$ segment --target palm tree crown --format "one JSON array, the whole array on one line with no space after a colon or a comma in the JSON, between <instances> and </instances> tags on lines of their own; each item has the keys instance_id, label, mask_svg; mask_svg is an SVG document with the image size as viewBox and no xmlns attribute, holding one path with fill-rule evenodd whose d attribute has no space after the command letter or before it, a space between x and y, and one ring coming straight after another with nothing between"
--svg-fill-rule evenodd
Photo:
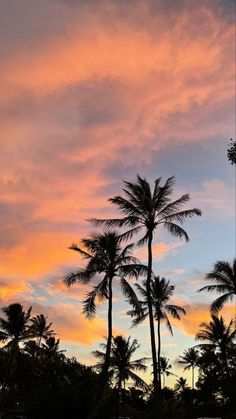
<instances>
[{"instance_id":1,"label":"palm tree crown","mask_svg":"<svg viewBox=\"0 0 236 419\"><path fill-rule=\"evenodd\" d=\"M190 198L188 194L183 195L178 199L171 202L171 196L173 192L174 177L169 177L163 186L160 185L161 178L154 180L154 188L152 192L148 181L138 175L136 183L124 182L125 186L123 190L125 197L117 196L108 200L118 207L125 217L120 219L101 220L93 219L89 219L93 224L98 225L103 224L109 227L115 226L120 227L127 226L131 228L130 235L139 232L142 228L146 229L144 235L138 244L144 244L148 239L150 232L154 232L158 225L163 225L172 235L181 238L185 238L188 242L189 238L186 232L180 225L188 218L201 215L201 211L198 209L181 210L182 206L188 202Z\"/></svg>"},{"instance_id":2,"label":"palm tree crown","mask_svg":"<svg viewBox=\"0 0 236 419\"><path fill-rule=\"evenodd\" d=\"M199 332L196 336L196 340L205 341L206 343L199 344L198 346L203 349L208 348L214 350L218 356L226 370L228 374L228 359L230 359L230 355L235 347L236 330L234 325L234 321L232 319L228 325L226 325L223 318L212 314L211 317L211 321L208 323L204 322L200 324L201 328Z\"/></svg>"},{"instance_id":3,"label":"palm tree crown","mask_svg":"<svg viewBox=\"0 0 236 419\"><path fill-rule=\"evenodd\" d=\"M47 324L47 317L46 317L42 314L34 316L30 320L31 324L31 328L30 329L33 337L36 336L37 336L38 340L38 343L39 347L42 339L42 338L45 339L54 335L54 331L50 329L52 324L52 323Z\"/></svg>"},{"instance_id":4,"label":"palm tree crown","mask_svg":"<svg viewBox=\"0 0 236 419\"><path fill-rule=\"evenodd\" d=\"M187 370L192 369L192 388L194 388L194 370L197 365L198 365L199 357L199 351L195 348L194 347L185 350L183 355L179 357L178 363L184 365L184 371Z\"/></svg>"},{"instance_id":5,"label":"palm tree crown","mask_svg":"<svg viewBox=\"0 0 236 419\"><path fill-rule=\"evenodd\" d=\"M157 276L153 276L151 283L151 298L152 304L154 311L154 316L155 320L160 321L165 323L171 335L173 335L173 331L168 315L170 315L174 318L180 320L180 314L186 314L185 310L181 307L173 304L169 304L169 300L172 296L175 288L175 286L171 285L169 280L163 277ZM127 312L134 318L133 325L136 325L143 321L148 315L147 293L146 286L146 280L142 281L143 287L139 284L135 284L136 289L138 290L140 294L144 299L140 301L141 305L141 310L135 306L136 299L135 301L129 300L134 304L134 309Z\"/></svg>"},{"instance_id":6,"label":"palm tree crown","mask_svg":"<svg viewBox=\"0 0 236 419\"><path fill-rule=\"evenodd\" d=\"M29 321L31 313L31 307L26 311L24 311L22 305L18 303L14 303L2 309L5 315L5 318L0 318L0 341L7 342L6 347L13 347L18 348L19 342L24 341L28 338L30 334L30 330Z\"/></svg>"},{"instance_id":7,"label":"palm tree crown","mask_svg":"<svg viewBox=\"0 0 236 419\"><path fill-rule=\"evenodd\" d=\"M211 312L216 313L222 309L223 305L227 302L233 299L236 294L236 257L233 261L232 265L226 261L217 261L214 266L213 270L206 275L206 280L211 280L215 282L215 284L208 285L203 287L198 291L202 291L215 292L222 295L212 302L211 307Z\"/></svg>"},{"instance_id":8,"label":"palm tree crown","mask_svg":"<svg viewBox=\"0 0 236 419\"><path fill-rule=\"evenodd\" d=\"M89 292L84 302L84 306L83 313L89 318L93 317L96 313L96 299L102 301L109 298L109 282L115 277L119 277L120 283L123 293L127 296L132 296L135 298L133 291L125 277L136 277L145 272L145 267L131 254L134 244L129 244L122 248L122 242L126 239L123 235L119 235L116 231L110 231L102 234L94 234L89 238L81 239L81 248L74 244L71 245L70 249L78 251L87 262L86 268L80 270L75 273L71 273L66 276L65 281L69 286L76 282L88 283L98 274L104 274L103 278L99 284L93 287L92 291Z\"/></svg>"},{"instance_id":9,"label":"palm tree crown","mask_svg":"<svg viewBox=\"0 0 236 419\"><path fill-rule=\"evenodd\" d=\"M127 380L133 380L136 386L141 387L147 388L146 384L134 371L140 371L145 372L147 368L146 363L149 358L145 358L145 357L134 360L131 359L134 353L140 346L135 338L131 343L130 338L126 339L122 336L117 336L113 337L111 351L111 356L110 367L111 375L115 382L116 386L124 385ZM94 356L99 359L99 363L96 365L99 369L102 367L105 357L105 353L101 351L92 351Z\"/></svg>"}]
</instances>

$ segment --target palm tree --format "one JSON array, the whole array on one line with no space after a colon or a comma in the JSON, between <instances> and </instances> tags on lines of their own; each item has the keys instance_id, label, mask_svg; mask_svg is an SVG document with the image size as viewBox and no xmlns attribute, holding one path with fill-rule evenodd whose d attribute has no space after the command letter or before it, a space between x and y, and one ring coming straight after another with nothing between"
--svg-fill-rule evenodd
<instances>
[{"instance_id":1,"label":"palm tree","mask_svg":"<svg viewBox=\"0 0 236 419\"><path fill-rule=\"evenodd\" d=\"M163 389L165 386L165 377L167 377L171 375L174 376L176 376L177 375L169 371L172 369L172 365L169 363L169 359L165 357L160 357L160 367L161 373L163 376Z\"/></svg>"},{"instance_id":2,"label":"palm tree","mask_svg":"<svg viewBox=\"0 0 236 419\"><path fill-rule=\"evenodd\" d=\"M151 297L151 302L153 310L154 318L157 322L158 348L157 360L159 388L159 392L161 389L161 323L164 322L168 329L171 335L173 335L173 331L168 315L180 321L180 314L186 314L185 310L181 307L173 304L169 304L169 300L173 294L175 287L172 285L170 285L170 281L163 277L156 276L155 275L151 281L150 287ZM135 286L143 298L141 302L141 310L135 306L136 300L132 302L132 298L130 303L133 303L134 309L127 312L134 318L133 325L137 325L144 320L148 316L149 312L147 289L146 281L143 281L143 287L139 284L135 284Z\"/></svg>"},{"instance_id":3,"label":"palm tree","mask_svg":"<svg viewBox=\"0 0 236 419\"><path fill-rule=\"evenodd\" d=\"M222 362L222 364L225 369L227 376L229 373L228 356L229 358L232 351L235 346L236 331L233 320L231 320L227 327L225 323L223 318L212 314L211 317L211 321L208 323L204 322L200 324L201 329L196 336L196 340L204 341L207 343L199 344L198 346L203 349L208 348L214 350L217 355Z\"/></svg>"},{"instance_id":4,"label":"palm tree","mask_svg":"<svg viewBox=\"0 0 236 419\"><path fill-rule=\"evenodd\" d=\"M234 258L232 265L226 261L217 261L214 266L213 270L206 275L206 280L214 280L215 284L205 286L200 289L199 292L204 291L215 292L222 295L212 302L211 307L211 311L216 314L221 310L224 304L229 301L233 299L234 296L236 296L236 258ZM236 319L236 313L235 315L235 321Z\"/></svg>"},{"instance_id":5,"label":"palm tree","mask_svg":"<svg viewBox=\"0 0 236 419\"><path fill-rule=\"evenodd\" d=\"M186 390L188 388L187 384L187 380L182 377L181 377L177 379L175 386L175 390L178 391L182 392Z\"/></svg>"},{"instance_id":6,"label":"palm tree","mask_svg":"<svg viewBox=\"0 0 236 419\"><path fill-rule=\"evenodd\" d=\"M46 339L54 335L54 331L52 330L50 330L52 323L49 323L47 326L47 317L46 317L43 314L37 315L30 319L31 325L31 330L32 334L38 338L38 342L37 343L40 348L41 341L42 339Z\"/></svg>"},{"instance_id":7,"label":"palm tree","mask_svg":"<svg viewBox=\"0 0 236 419\"><path fill-rule=\"evenodd\" d=\"M6 351L6 355L5 359L6 361L5 368L6 374L5 382L2 387L2 398L4 397L4 393L9 377L13 374L16 367L20 348L19 347L20 342L24 342L29 338L30 334L29 321L31 313L31 307L26 311L24 311L22 305L18 303L15 303L1 309L5 315L5 318L0 317L0 341L4 343L3 350Z\"/></svg>"},{"instance_id":8,"label":"palm tree","mask_svg":"<svg viewBox=\"0 0 236 419\"><path fill-rule=\"evenodd\" d=\"M183 195L178 200L171 201L174 182L174 177L169 177L162 187L160 177L154 181L154 187L152 192L150 185L145 178L141 178L138 174L136 183L124 182L125 186L123 189L124 197L118 196L109 199L110 202L117 206L124 215L124 217L119 219L101 220L93 219L89 220L95 225L104 225L108 227L128 227L130 230L126 233L128 237L132 237L133 234L138 233L144 229L144 234L137 244L142 245L147 243L148 249L148 267L146 287L147 291L148 310L152 353L154 384L154 392L158 396L158 377L155 339L154 322L151 299L152 256L152 246L154 234L158 226L163 226L172 235L179 238L184 238L187 242L189 239L187 233L180 225L188 218L201 215L201 211L197 209L182 210L182 206L188 202L190 198L188 194Z\"/></svg>"},{"instance_id":9,"label":"palm tree","mask_svg":"<svg viewBox=\"0 0 236 419\"><path fill-rule=\"evenodd\" d=\"M132 288L124 277L136 277L145 272L145 267L139 263L138 259L131 255L134 244L129 244L122 248L122 244L126 239L125 235L120 235L115 231L110 231L102 234L93 234L90 238L82 239L80 248L74 244L69 248L80 253L87 262L86 267L75 273L68 274L65 280L68 286L78 281L87 284L98 274L103 274L101 281L88 293L84 303L83 313L90 319L96 314L96 300L101 301L108 300L108 332L106 350L106 354L102 371L100 375L97 396L90 417L94 417L95 415L105 387L110 363L110 356L112 337L112 311L113 291L112 287L114 278L119 278L121 288L125 296L135 299L135 294ZM136 303L139 304L137 299Z\"/></svg>"},{"instance_id":10,"label":"palm tree","mask_svg":"<svg viewBox=\"0 0 236 419\"><path fill-rule=\"evenodd\" d=\"M192 389L194 389L194 381L195 383L194 376L194 370L197 365L198 365L199 357L199 351L195 348L193 347L185 350L183 355L179 357L178 363L184 365L185 365L184 370L184 371L192 369Z\"/></svg>"},{"instance_id":11,"label":"palm tree","mask_svg":"<svg viewBox=\"0 0 236 419\"><path fill-rule=\"evenodd\" d=\"M65 350L59 350L60 339L55 339L55 337L53 336L51 336L45 339L45 343L42 344L42 348L46 357L50 358L51 359L60 359L64 357L63 352L64 354Z\"/></svg>"},{"instance_id":12,"label":"palm tree","mask_svg":"<svg viewBox=\"0 0 236 419\"><path fill-rule=\"evenodd\" d=\"M147 368L146 363L148 360L148 358L140 358L135 360L131 360L134 353L140 346L135 338L131 343L130 338L126 339L122 336L115 336L112 341L111 351L110 370L111 376L115 383L117 390L117 410L116 417L119 418L119 412L120 400L122 384L125 389L125 382L129 380L133 381L136 387L140 387L147 390L148 388L147 384L134 372L139 371L145 372ZM105 359L106 353L101 351L94 351L93 355L100 360L96 367L100 369L103 364Z\"/></svg>"},{"instance_id":13,"label":"palm tree","mask_svg":"<svg viewBox=\"0 0 236 419\"><path fill-rule=\"evenodd\" d=\"M29 321L31 313L31 307L26 311L24 311L22 305L18 303L15 303L1 309L5 313L5 318L0 318L0 341L8 343L3 347L11 349L11 348L18 349L19 347L19 343L24 341L28 339L30 334L30 330Z\"/></svg>"}]
</instances>

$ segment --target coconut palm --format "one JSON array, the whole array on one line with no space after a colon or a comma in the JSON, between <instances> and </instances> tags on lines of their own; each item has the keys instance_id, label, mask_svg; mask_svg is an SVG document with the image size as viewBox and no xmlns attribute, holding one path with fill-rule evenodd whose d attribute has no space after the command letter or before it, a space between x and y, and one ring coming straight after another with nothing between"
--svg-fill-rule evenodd
<instances>
[{"instance_id":1,"label":"coconut palm","mask_svg":"<svg viewBox=\"0 0 236 419\"><path fill-rule=\"evenodd\" d=\"M232 265L226 261L217 261L214 266L212 271L207 274L206 277L207 280L211 280L216 283L202 287L199 291L200 292L202 291L215 292L222 295L212 302L211 307L211 311L216 314L221 310L224 304L229 301L233 299L234 296L236 296L236 257L233 261ZM236 320L236 314L235 317Z\"/></svg>"},{"instance_id":2,"label":"coconut palm","mask_svg":"<svg viewBox=\"0 0 236 419\"><path fill-rule=\"evenodd\" d=\"M93 234L90 238L82 239L80 248L74 244L69 248L80 253L87 262L86 266L75 273L68 274L65 280L68 286L78 281L86 284L99 274L103 274L102 278L87 295L87 297L84 301L83 313L89 318L93 318L96 313L96 302L108 300L108 330L106 350L106 354L98 388L97 396L94 405L94 412L91 413L91 417L94 417L106 383L110 360L110 356L112 336L112 321L113 281L118 278L120 283L121 289L125 296L135 299L135 294L125 277L129 278L133 276L137 278L139 274L145 273L145 267L139 263L138 259L132 256L133 244L129 244L124 247L121 246L126 239L125 235L120 235L115 231L111 231L100 234ZM136 303L139 304L137 299Z\"/></svg>"},{"instance_id":3,"label":"coconut palm","mask_svg":"<svg viewBox=\"0 0 236 419\"><path fill-rule=\"evenodd\" d=\"M130 338L126 339L122 336L117 336L112 339L111 353L110 368L111 379L112 378L116 386L117 390L117 412L116 416L119 417L119 409L122 384L125 389L125 384L127 380L133 381L136 387L148 390L148 386L136 373L136 371L140 371L145 372L147 368L146 363L148 360L148 358L141 358L134 360L131 359L133 355L137 350L140 346L135 338L131 343ZM96 367L100 369L103 364L105 359L106 353L101 351L94 351L93 355L100 360ZM104 347L104 344L101 345Z\"/></svg>"},{"instance_id":4,"label":"coconut palm","mask_svg":"<svg viewBox=\"0 0 236 419\"><path fill-rule=\"evenodd\" d=\"M218 356L222 363L222 365L225 369L226 373L229 374L228 358L230 358L230 355L235 347L236 331L233 320L232 319L228 325L226 325L223 318L212 314L211 317L211 321L208 323L204 322L200 324L200 330L196 336L196 340L205 341L206 343L198 344L199 347L204 349L208 348L214 350Z\"/></svg>"},{"instance_id":5,"label":"coconut palm","mask_svg":"<svg viewBox=\"0 0 236 419\"><path fill-rule=\"evenodd\" d=\"M185 391L188 387L187 384L187 380L182 377L181 377L177 379L175 386L175 390L181 392Z\"/></svg>"},{"instance_id":6,"label":"coconut palm","mask_svg":"<svg viewBox=\"0 0 236 419\"><path fill-rule=\"evenodd\" d=\"M60 343L60 339L55 339L55 337L53 336L51 336L45 339L45 343L42 344L42 348L44 352L45 356L51 359L59 359L64 357L63 352L64 354L65 350L60 350L59 347Z\"/></svg>"},{"instance_id":7,"label":"coconut palm","mask_svg":"<svg viewBox=\"0 0 236 419\"><path fill-rule=\"evenodd\" d=\"M7 343L3 346L6 348L12 348L19 349L19 343L24 341L28 339L30 334L30 330L29 321L31 313L31 307L26 311L24 311L22 305L18 303L15 303L1 309L5 315L5 318L0 318L0 339L3 343Z\"/></svg>"},{"instance_id":8,"label":"coconut palm","mask_svg":"<svg viewBox=\"0 0 236 419\"><path fill-rule=\"evenodd\" d=\"M199 351L195 348L193 347L185 350L183 355L179 357L178 363L182 365L184 365L184 371L189 370L191 369L192 373L192 389L194 389L194 381L195 383L194 376L194 372L195 368L198 364L199 358Z\"/></svg>"},{"instance_id":9,"label":"coconut palm","mask_svg":"<svg viewBox=\"0 0 236 419\"><path fill-rule=\"evenodd\" d=\"M46 339L54 335L54 331L50 329L52 324L52 323L47 324L47 317L46 317L42 314L38 315L37 315L30 319L31 325L31 331L32 335L37 337L38 342L37 343L40 348L41 341L42 339Z\"/></svg>"},{"instance_id":10,"label":"coconut palm","mask_svg":"<svg viewBox=\"0 0 236 419\"><path fill-rule=\"evenodd\" d=\"M180 320L180 314L186 314L184 309L178 305L170 304L169 301L173 294L175 287L169 283L171 282L164 277L160 278L159 276L153 276L151 282L151 286L150 290L151 294L151 301L154 317L157 322L158 349L157 358L158 376L159 386L159 390L161 390L161 323L164 322L169 331L172 336L173 334L173 330L169 319L169 315L175 319ZM132 301L132 299L129 301L134 305L134 309L127 312L134 318L133 325L137 325L142 322L148 317L149 311L147 289L146 280L142 281L143 287L139 284L135 284L136 289L138 290L143 299L140 301L141 305L141 310L135 306L136 300Z\"/></svg>"},{"instance_id":11,"label":"coconut palm","mask_svg":"<svg viewBox=\"0 0 236 419\"><path fill-rule=\"evenodd\" d=\"M169 359L165 357L160 357L160 367L161 373L163 376L163 389L165 386L165 377L171 376L175 376L177 375L169 371L172 369L172 365L169 363Z\"/></svg>"},{"instance_id":12,"label":"coconut palm","mask_svg":"<svg viewBox=\"0 0 236 419\"><path fill-rule=\"evenodd\" d=\"M158 394L158 377L155 339L154 322L151 299L152 256L152 246L154 234L157 228L161 226L165 229L172 235L179 238L184 238L187 242L189 239L187 233L181 226L185 220L196 215L200 217L201 213L199 209L182 210L182 206L186 204L190 199L187 193L176 200L171 201L173 191L174 177L169 177L162 187L161 184L161 178L155 179L153 191L145 178L143 178L138 175L135 183L128 182L124 182L125 187L123 188L124 196L116 196L108 200L117 206L124 215L124 217L119 219L101 220L91 219L90 221L95 225L104 225L108 227L128 227L127 237L132 237L133 234L139 233L144 229L144 234L137 244L142 245L147 243L148 253L148 269L146 286L147 292L148 309L150 332L152 354L153 366L154 388L155 393Z\"/></svg>"},{"instance_id":13,"label":"coconut palm","mask_svg":"<svg viewBox=\"0 0 236 419\"><path fill-rule=\"evenodd\" d=\"M29 321L31 313L31 307L26 311L24 311L22 305L18 303L15 303L1 309L6 316L0 318L0 341L4 344L2 349L6 352L5 361L5 376L6 378L2 388L4 390L9 378L14 372L17 366L17 362L20 348L19 344L28 340L30 335ZM4 391L3 390L2 395L3 398Z\"/></svg>"}]
</instances>

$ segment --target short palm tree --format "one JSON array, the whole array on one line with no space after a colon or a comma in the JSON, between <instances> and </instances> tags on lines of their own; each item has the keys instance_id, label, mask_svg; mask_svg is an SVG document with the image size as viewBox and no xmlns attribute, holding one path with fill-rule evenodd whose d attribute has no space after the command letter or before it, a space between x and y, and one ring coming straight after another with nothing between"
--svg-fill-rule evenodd
<instances>
[{"instance_id":1,"label":"short palm tree","mask_svg":"<svg viewBox=\"0 0 236 419\"><path fill-rule=\"evenodd\" d=\"M169 359L165 357L160 357L160 365L161 373L163 376L163 389L165 386L165 377L171 376L175 376L177 375L169 371L172 369L172 365L169 363Z\"/></svg>"},{"instance_id":2,"label":"short palm tree","mask_svg":"<svg viewBox=\"0 0 236 419\"><path fill-rule=\"evenodd\" d=\"M117 417L119 417L119 409L122 383L125 389L125 384L127 380L133 381L136 387L140 387L147 390L148 388L147 384L136 374L136 371L140 371L145 372L147 368L146 363L148 360L148 358L140 358L132 361L132 357L135 352L140 346L135 338L131 343L130 338L126 339L122 336L115 336L112 341L111 351L110 370L111 376L115 383L117 390ZM96 367L101 368L103 364L105 359L106 353L101 351L94 351L93 355L100 360Z\"/></svg>"},{"instance_id":3,"label":"short palm tree","mask_svg":"<svg viewBox=\"0 0 236 419\"><path fill-rule=\"evenodd\" d=\"M161 187L161 178L155 179L153 191L145 178L143 178L138 175L135 183L128 182L124 182L124 197L120 196L114 197L108 200L120 209L125 217L119 219L101 220L94 219L90 220L94 225L104 225L108 227L128 227L127 237L129 237L144 230L144 234L137 244L142 245L147 243L148 257L148 269L146 287L147 291L148 311L152 354L154 386L154 391L158 396L158 378L157 363L155 339L154 322L151 299L152 255L152 246L154 234L157 228L161 226L168 231L171 235L180 238L184 238L187 242L189 239L187 233L181 226L185 220L194 216L200 216L201 212L198 208L183 210L182 207L188 202L190 198L188 194L183 195L179 198L173 201L171 200L173 191L174 177L168 178L166 182Z\"/></svg>"},{"instance_id":4,"label":"short palm tree","mask_svg":"<svg viewBox=\"0 0 236 419\"><path fill-rule=\"evenodd\" d=\"M171 282L164 277L160 278L159 276L153 276L151 283L151 301L153 310L154 318L157 322L158 349L157 358L158 379L159 383L159 390L161 390L161 323L164 322L169 331L172 336L173 334L173 330L169 319L169 315L175 319L180 320L180 314L186 314L184 309L178 305L170 304L169 301L173 294L175 287L169 283ZM146 281L147 280L143 281L143 287L139 284L135 284L136 289L138 290L143 299L140 301L141 305L141 310L135 306L136 300L132 302L132 298L129 302L133 303L134 309L127 312L134 318L133 325L137 325L143 321L147 318L149 312L147 290Z\"/></svg>"},{"instance_id":5,"label":"short palm tree","mask_svg":"<svg viewBox=\"0 0 236 419\"><path fill-rule=\"evenodd\" d=\"M31 331L32 335L37 337L38 342L37 342L39 347L40 347L41 341L42 339L46 339L54 335L54 331L50 329L52 324L52 323L47 324L47 317L46 317L42 314L34 316L30 319L31 325Z\"/></svg>"},{"instance_id":6,"label":"short palm tree","mask_svg":"<svg viewBox=\"0 0 236 419\"><path fill-rule=\"evenodd\" d=\"M192 389L194 389L194 383L195 381L194 376L194 372L195 368L198 364L199 358L199 351L195 348L193 347L185 350L183 355L179 357L178 363L182 365L184 365L184 371L189 370L191 369L192 373Z\"/></svg>"},{"instance_id":7,"label":"short palm tree","mask_svg":"<svg viewBox=\"0 0 236 419\"><path fill-rule=\"evenodd\" d=\"M30 328L29 321L31 313L31 307L26 311L24 311L22 305L18 303L14 303L2 309L5 315L5 318L0 318L0 341L7 342L4 348L10 348L19 349L19 343L24 341L28 339L30 334Z\"/></svg>"},{"instance_id":8,"label":"short palm tree","mask_svg":"<svg viewBox=\"0 0 236 419\"><path fill-rule=\"evenodd\" d=\"M202 287L199 291L215 292L222 295L212 302L211 307L211 311L216 314L221 310L224 304L229 301L233 299L236 295L236 257L233 261L232 265L226 261L217 261L214 266L213 270L206 275L206 279L214 281L216 283ZM236 313L235 318L236 320Z\"/></svg>"},{"instance_id":9,"label":"short palm tree","mask_svg":"<svg viewBox=\"0 0 236 419\"><path fill-rule=\"evenodd\" d=\"M30 336L30 332L29 321L31 313L31 307L26 311L24 311L22 305L18 303L15 303L1 309L5 315L5 318L0 317L0 341L4 343L3 350L7 352L5 360L6 362L6 382L12 374L15 369L17 362L19 351L20 349L19 344L28 340ZM2 386L4 387L6 383Z\"/></svg>"},{"instance_id":10,"label":"short palm tree","mask_svg":"<svg viewBox=\"0 0 236 419\"><path fill-rule=\"evenodd\" d=\"M175 390L181 393L185 391L188 387L187 384L187 380L182 377L181 377L177 379L175 386Z\"/></svg>"},{"instance_id":11,"label":"short palm tree","mask_svg":"<svg viewBox=\"0 0 236 419\"><path fill-rule=\"evenodd\" d=\"M96 301L103 301L108 300L108 330L106 350L106 354L103 367L100 378L97 395L94 405L94 410L89 417L94 417L100 400L106 384L110 362L110 356L112 337L112 314L113 292L113 281L118 278L124 295L135 299L135 294L125 277L136 277L145 272L145 267L139 263L138 259L132 256L133 244L129 244L122 248L123 242L127 239L123 235L119 235L116 231L109 231L101 234L93 234L90 238L82 239L80 247L73 245L70 248L80 253L87 262L86 267L75 273L68 274L65 280L68 286L78 281L87 284L99 274L103 274L102 278L98 284L89 292L84 302L83 312L88 318L92 318L96 313Z\"/></svg>"},{"instance_id":12,"label":"short palm tree","mask_svg":"<svg viewBox=\"0 0 236 419\"><path fill-rule=\"evenodd\" d=\"M43 350L46 357L52 359L59 359L64 357L63 353L65 352L64 350L60 350L59 347L60 343L60 339L55 339L55 337L53 336L51 336L45 339L45 343L42 344L42 350Z\"/></svg>"},{"instance_id":13,"label":"short palm tree","mask_svg":"<svg viewBox=\"0 0 236 419\"><path fill-rule=\"evenodd\" d=\"M226 373L229 374L229 368L228 361L229 355L232 351L232 349L235 345L236 331L233 320L232 319L228 325L226 325L223 318L212 314L211 317L211 321L208 323L204 322L200 324L200 330L196 336L196 340L205 341L206 343L198 344L199 347L204 349L208 348L214 350L218 356L222 363L223 368L225 368Z\"/></svg>"}]
</instances>

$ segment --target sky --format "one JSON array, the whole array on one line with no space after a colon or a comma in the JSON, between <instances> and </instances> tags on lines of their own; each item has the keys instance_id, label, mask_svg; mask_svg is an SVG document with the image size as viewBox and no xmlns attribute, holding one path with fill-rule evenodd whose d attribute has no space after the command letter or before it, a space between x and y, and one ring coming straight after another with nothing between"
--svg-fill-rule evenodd
<instances>
[{"instance_id":1,"label":"sky","mask_svg":"<svg viewBox=\"0 0 236 419\"><path fill-rule=\"evenodd\" d=\"M85 219L120 215L107 201L109 197L122 193L123 180L135 181L137 172L151 183L158 177L166 178L175 174L176 180L173 198L189 192L191 198L188 208L197 207L203 211L203 216L186 222L185 226L191 241L186 244L159 229L154 239L154 272L171 280L176 287L173 301L185 307L188 315L178 323L174 322L174 338L163 328L163 354L169 358L176 374L186 376L176 365L176 359L186 348L195 345L194 337L201 322L209 319L209 305L214 296L196 292L207 283L204 278L218 259L232 261L235 254L235 169L227 162L226 151L230 138L235 136L235 0L190 0L99 0L20 0L0 0L0 131L0 307L19 301L26 308L32 305L34 314L42 313L47 315L68 354L76 356L80 362L88 364L95 363L91 353L106 336L106 304L99 305L96 320L85 320L81 311L81 302L89 288L79 284L69 289L62 283L65 274L84 265L77 253L69 250L68 246L91 233L91 227ZM150 356L149 333L147 323L134 330L126 313L128 306L115 283L114 290L114 333L137 338L140 344L139 356ZM146 262L146 251L144 247L136 251L142 262ZM229 320L232 312L232 304L224 307L224 316ZM174 379L168 378L167 384L172 385Z\"/></svg>"}]
</instances>

